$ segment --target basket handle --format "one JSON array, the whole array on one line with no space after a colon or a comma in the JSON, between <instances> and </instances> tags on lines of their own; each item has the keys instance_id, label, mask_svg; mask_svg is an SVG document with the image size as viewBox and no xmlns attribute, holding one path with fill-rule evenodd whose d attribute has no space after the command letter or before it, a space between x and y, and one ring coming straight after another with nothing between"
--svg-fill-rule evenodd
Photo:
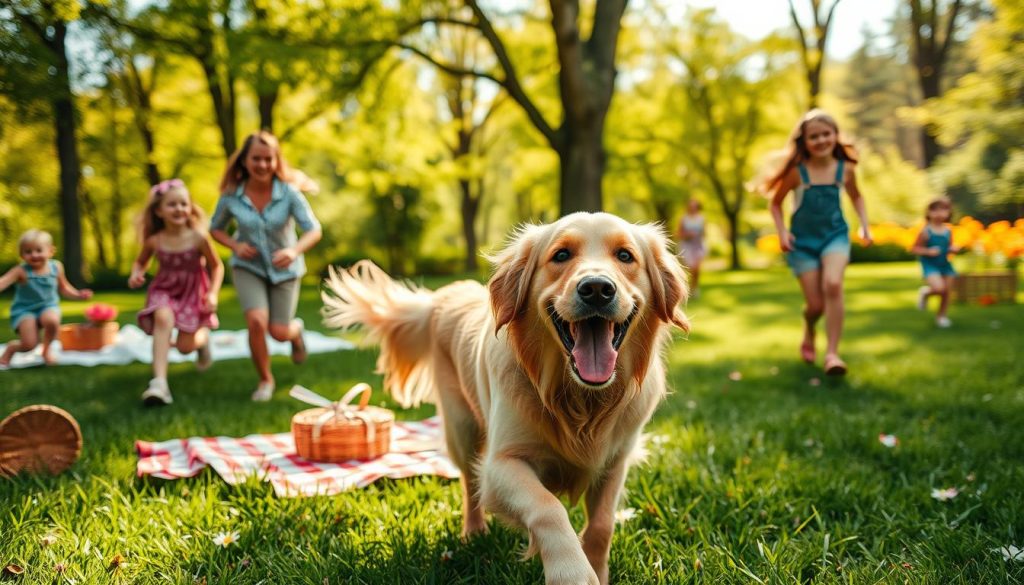
<instances>
[{"instance_id":1,"label":"basket handle","mask_svg":"<svg viewBox=\"0 0 1024 585\"><path fill-rule=\"evenodd\" d=\"M349 405L356 395L361 393L360 399L357 409L361 410L365 409L369 402L372 391L371 385L361 382L353 386L342 398L338 403L342 407Z\"/></svg>"},{"instance_id":2,"label":"basket handle","mask_svg":"<svg viewBox=\"0 0 1024 585\"><path fill-rule=\"evenodd\" d=\"M292 397L311 405L331 408L336 411L345 410L356 396L361 393L360 399L357 409L361 410L365 409L369 402L373 390L369 384L360 382L355 385L338 401L334 402L300 385L294 385L289 393Z\"/></svg>"}]
</instances>

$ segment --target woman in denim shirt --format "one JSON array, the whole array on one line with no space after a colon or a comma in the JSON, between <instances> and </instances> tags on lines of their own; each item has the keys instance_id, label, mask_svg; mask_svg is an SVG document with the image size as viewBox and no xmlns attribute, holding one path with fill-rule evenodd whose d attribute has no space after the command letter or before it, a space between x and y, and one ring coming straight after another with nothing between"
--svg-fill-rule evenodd
<instances>
[{"instance_id":1,"label":"woman in denim shirt","mask_svg":"<svg viewBox=\"0 0 1024 585\"><path fill-rule=\"evenodd\" d=\"M291 341L293 362L302 363L306 356L301 324L295 317L302 275L306 272L303 254L320 240L322 232L307 200L293 182L304 181L306 186L315 187L311 180L290 168L282 157L278 141L272 134L262 131L249 135L239 150L230 158L220 185L221 196L211 221L211 237L232 250L231 266L234 284L246 318L252 358L260 380L251 398L255 401L268 401L275 390L266 338L267 333L277 341ZM233 219L236 229L232 235L225 230ZM295 224L303 231L301 237L296 237Z\"/></svg>"}]
</instances>

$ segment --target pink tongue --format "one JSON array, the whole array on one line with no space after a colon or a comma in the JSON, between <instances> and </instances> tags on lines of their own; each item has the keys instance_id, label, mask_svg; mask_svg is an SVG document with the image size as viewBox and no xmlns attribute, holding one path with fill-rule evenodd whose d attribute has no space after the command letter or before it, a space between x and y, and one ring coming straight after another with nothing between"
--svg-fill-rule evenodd
<instances>
[{"instance_id":1,"label":"pink tongue","mask_svg":"<svg viewBox=\"0 0 1024 585\"><path fill-rule=\"evenodd\" d=\"M577 371L584 381L595 384L601 384L610 379L614 371L618 352L612 347L613 322L598 318L593 318L572 324L575 343L572 353L574 358Z\"/></svg>"}]
</instances>

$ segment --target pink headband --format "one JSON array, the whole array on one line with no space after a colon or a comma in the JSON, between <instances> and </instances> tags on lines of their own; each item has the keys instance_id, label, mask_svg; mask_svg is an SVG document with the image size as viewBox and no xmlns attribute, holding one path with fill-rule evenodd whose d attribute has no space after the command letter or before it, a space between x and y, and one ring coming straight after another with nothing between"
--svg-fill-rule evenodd
<instances>
[{"instance_id":1,"label":"pink headband","mask_svg":"<svg viewBox=\"0 0 1024 585\"><path fill-rule=\"evenodd\" d=\"M179 188L186 189L183 181L178 178L165 180L151 187L149 191L150 196L153 197L163 194L173 188Z\"/></svg>"}]
</instances>

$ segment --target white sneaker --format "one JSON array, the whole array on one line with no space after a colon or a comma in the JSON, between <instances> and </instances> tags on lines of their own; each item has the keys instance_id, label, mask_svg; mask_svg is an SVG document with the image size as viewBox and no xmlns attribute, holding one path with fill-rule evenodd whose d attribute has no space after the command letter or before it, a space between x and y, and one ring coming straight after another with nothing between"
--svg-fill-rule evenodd
<instances>
[{"instance_id":1,"label":"white sneaker","mask_svg":"<svg viewBox=\"0 0 1024 585\"><path fill-rule=\"evenodd\" d=\"M143 393L141 397L144 405L149 406L162 406L171 404L173 399L168 387L166 379L160 378L154 378L149 383L148 387Z\"/></svg>"},{"instance_id":2,"label":"white sneaker","mask_svg":"<svg viewBox=\"0 0 1024 585\"><path fill-rule=\"evenodd\" d=\"M936 318L936 325L940 328L947 328L951 327L952 323L948 317L944 316L941 316Z\"/></svg>"},{"instance_id":3,"label":"white sneaker","mask_svg":"<svg viewBox=\"0 0 1024 585\"><path fill-rule=\"evenodd\" d=\"M271 382L261 381L251 396L252 401L259 402L265 402L271 400L274 390L274 384Z\"/></svg>"},{"instance_id":4,"label":"white sneaker","mask_svg":"<svg viewBox=\"0 0 1024 585\"><path fill-rule=\"evenodd\" d=\"M930 291L930 286L922 286L919 290L917 305L918 310L925 310L926 308L928 294Z\"/></svg>"},{"instance_id":5,"label":"white sneaker","mask_svg":"<svg viewBox=\"0 0 1024 585\"><path fill-rule=\"evenodd\" d=\"M213 359L209 341L207 343L197 349L197 358L195 366L197 371L202 372L207 370L212 365Z\"/></svg>"}]
</instances>

